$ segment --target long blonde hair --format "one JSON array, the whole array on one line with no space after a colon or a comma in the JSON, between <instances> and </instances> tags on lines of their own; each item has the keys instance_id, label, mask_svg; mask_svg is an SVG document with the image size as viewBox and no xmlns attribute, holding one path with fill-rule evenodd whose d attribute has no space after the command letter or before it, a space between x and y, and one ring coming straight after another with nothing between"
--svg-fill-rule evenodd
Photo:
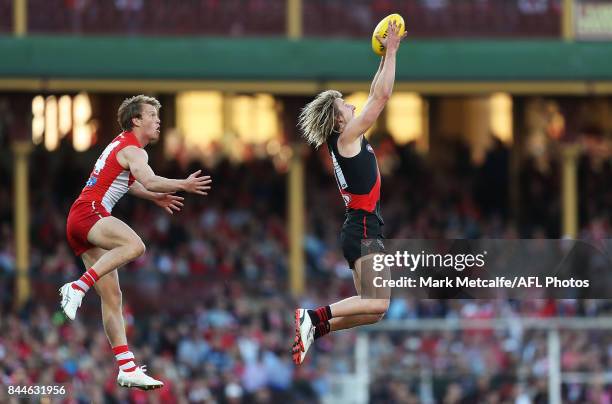
<instances>
[{"instance_id":1,"label":"long blonde hair","mask_svg":"<svg viewBox=\"0 0 612 404\"><path fill-rule=\"evenodd\" d=\"M336 122L336 109L334 105L335 100L342 97L341 93L335 90L328 90L321 93L312 101L303 108L299 116L298 125L302 132L302 136L306 139L307 142L313 145L317 148L326 142L327 137L334 131Z\"/></svg>"}]
</instances>

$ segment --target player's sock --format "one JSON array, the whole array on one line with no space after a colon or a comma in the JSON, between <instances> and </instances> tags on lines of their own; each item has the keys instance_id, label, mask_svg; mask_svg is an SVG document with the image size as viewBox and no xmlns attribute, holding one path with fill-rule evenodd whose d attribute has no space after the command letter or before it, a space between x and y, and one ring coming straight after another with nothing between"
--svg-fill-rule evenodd
<instances>
[{"instance_id":1,"label":"player's sock","mask_svg":"<svg viewBox=\"0 0 612 404\"><path fill-rule=\"evenodd\" d=\"M112 348L114 354L120 369L125 372L132 372L137 368L134 361L134 356L132 352L128 350L128 345L121 345Z\"/></svg>"},{"instance_id":2,"label":"player's sock","mask_svg":"<svg viewBox=\"0 0 612 404\"><path fill-rule=\"evenodd\" d=\"M332 317L331 313L331 309L329 305L320 307L315 310L308 310L308 313L314 326L316 326L321 323L330 320Z\"/></svg>"},{"instance_id":3,"label":"player's sock","mask_svg":"<svg viewBox=\"0 0 612 404\"><path fill-rule=\"evenodd\" d=\"M97 274L93 268L88 269L79 279L71 284L72 288L79 290L85 293L89 290L89 288L93 286L95 282L99 279Z\"/></svg>"},{"instance_id":4,"label":"player's sock","mask_svg":"<svg viewBox=\"0 0 612 404\"><path fill-rule=\"evenodd\" d=\"M315 340L329 333L330 331L330 325L329 321L324 321L316 326L315 329L314 338Z\"/></svg>"}]
</instances>

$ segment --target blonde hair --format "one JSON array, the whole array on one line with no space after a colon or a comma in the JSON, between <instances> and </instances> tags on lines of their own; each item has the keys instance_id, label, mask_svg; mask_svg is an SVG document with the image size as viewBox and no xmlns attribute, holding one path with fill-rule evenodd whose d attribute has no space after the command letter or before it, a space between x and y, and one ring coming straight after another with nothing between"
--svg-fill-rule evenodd
<instances>
[{"instance_id":1,"label":"blonde hair","mask_svg":"<svg viewBox=\"0 0 612 404\"><path fill-rule=\"evenodd\" d=\"M161 107L161 105L157 99L143 95L139 95L125 99L120 106L118 110L118 121L122 130L127 131L132 130L133 126L132 118L142 118L142 105L147 104L152 105L158 112Z\"/></svg>"},{"instance_id":2,"label":"blonde hair","mask_svg":"<svg viewBox=\"0 0 612 404\"><path fill-rule=\"evenodd\" d=\"M312 101L303 108L299 116L298 125L302 132L302 136L306 139L307 142L313 145L317 148L326 142L328 136L334 131L336 123L336 109L334 103L336 99L342 98L342 94L334 90L328 90L321 93Z\"/></svg>"}]
</instances>

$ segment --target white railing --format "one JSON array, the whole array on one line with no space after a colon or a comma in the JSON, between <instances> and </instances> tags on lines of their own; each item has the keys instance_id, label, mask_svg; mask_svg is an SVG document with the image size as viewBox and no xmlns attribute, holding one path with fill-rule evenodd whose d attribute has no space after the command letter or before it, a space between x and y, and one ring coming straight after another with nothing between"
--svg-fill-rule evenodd
<instances>
[{"instance_id":1,"label":"white railing","mask_svg":"<svg viewBox=\"0 0 612 404\"><path fill-rule=\"evenodd\" d=\"M558 404L562 403L561 394L561 383L607 383L612 382L612 372L604 372L595 374L582 372L570 372L562 373L561 368L561 346L559 330L612 330L612 317L570 318L530 318L512 317L488 320L476 319L472 320L452 319L390 320L366 327L359 328L355 348L355 373L334 377L331 382L332 386L331 393L323 400L327 404L341 403L346 404L364 404L368 402L370 377L369 336L370 332L397 332L470 330L489 329L502 330L519 327L524 330L531 329L547 331L548 374L548 402L552 404ZM422 369L420 388L420 400L425 403L434 402L431 385L431 372Z\"/></svg>"}]
</instances>

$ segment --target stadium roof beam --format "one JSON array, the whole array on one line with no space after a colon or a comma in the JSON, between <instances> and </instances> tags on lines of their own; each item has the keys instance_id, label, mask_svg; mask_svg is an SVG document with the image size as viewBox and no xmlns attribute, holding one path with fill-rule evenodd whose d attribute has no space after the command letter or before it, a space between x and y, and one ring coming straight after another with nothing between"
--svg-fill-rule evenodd
<instances>
[{"instance_id":1,"label":"stadium roof beam","mask_svg":"<svg viewBox=\"0 0 612 404\"><path fill-rule=\"evenodd\" d=\"M118 79L77 79L5 78L0 77L0 91L51 92L71 91L78 92L83 91L105 93L145 92L160 93L175 93L183 91L220 91L232 93L259 93L263 92L275 95L313 95L325 89L334 88L347 93L368 90L370 82L364 81L228 81L198 80L162 80L158 79L146 80ZM612 80L606 81L465 81L458 82L428 81L396 81L395 91L414 92L426 95L462 95L485 94L504 92L515 95L612 95Z\"/></svg>"}]
</instances>

